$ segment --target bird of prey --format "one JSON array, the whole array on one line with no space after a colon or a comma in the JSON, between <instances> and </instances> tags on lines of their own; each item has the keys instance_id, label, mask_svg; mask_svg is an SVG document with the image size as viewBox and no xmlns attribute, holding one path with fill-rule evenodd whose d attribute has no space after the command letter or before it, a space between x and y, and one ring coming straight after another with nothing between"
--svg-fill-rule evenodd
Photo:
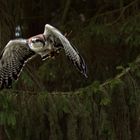
<instances>
[{"instance_id":1,"label":"bird of prey","mask_svg":"<svg viewBox=\"0 0 140 140\"><path fill-rule=\"evenodd\" d=\"M13 80L17 80L21 72L23 67L26 63L27 62L34 57L34 56L39 55L41 56L42 60L46 60L47 58L51 58L55 57L55 55L59 53L61 48L63 48L65 52L65 53L72 62L81 73L86 77L87 77L87 70L86 65L84 60L80 55L78 51L74 48L68 40L59 30L52 26L46 23L44 33L31 37L28 39L20 39L10 40L5 47L2 52L0 56L0 89L5 88L10 88Z\"/></svg>"}]
</instances>

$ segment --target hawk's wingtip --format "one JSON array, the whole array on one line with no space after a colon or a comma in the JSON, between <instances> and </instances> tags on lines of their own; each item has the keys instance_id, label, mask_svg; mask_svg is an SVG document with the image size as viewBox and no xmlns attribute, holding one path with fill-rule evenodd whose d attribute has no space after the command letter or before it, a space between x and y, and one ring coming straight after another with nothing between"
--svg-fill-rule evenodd
<instances>
[{"instance_id":1,"label":"hawk's wingtip","mask_svg":"<svg viewBox=\"0 0 140 140\"><path fill-rule=\"evenodd\" d=\"M86 76L85 74L85 78L88 78L87 74Z\"/></svg>"}]
</instances>

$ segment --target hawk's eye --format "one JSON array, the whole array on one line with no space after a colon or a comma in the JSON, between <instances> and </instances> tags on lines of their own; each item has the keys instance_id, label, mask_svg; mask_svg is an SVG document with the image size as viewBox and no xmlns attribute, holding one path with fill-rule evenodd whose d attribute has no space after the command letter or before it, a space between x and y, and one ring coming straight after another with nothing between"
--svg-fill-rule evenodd
<instances>
[{"instance_id":1,"label":"hawk's eye","mask_svg":"<svg viewBox=\"0 0 140 140\"><path fill-rule=\"evenodd\" d=\"M41 42L41 40L37 38L33 39L32 40L33 43L37 42Z\"/></svg>"},{"instance_id":2,"label":"hawk's eye","mask_svg":"<svg viewBox=\"0 0 140 140\"><path fill-rule=\"evenodd\" d=\"M41 42L44 46L45 44L46 43L42 40L38 38L32 39L32 42L34 43Z\"/></svg>"},{"instance_id":3,"label":"hawk's eye","mask_svg":"<svg viewBox=\"0 0 140 140\"><path fill-rule=\"evenodd\" d=\"M42 42L42 40L38 39L36 39L35 42Z\"/></svg>"}]
</instances>

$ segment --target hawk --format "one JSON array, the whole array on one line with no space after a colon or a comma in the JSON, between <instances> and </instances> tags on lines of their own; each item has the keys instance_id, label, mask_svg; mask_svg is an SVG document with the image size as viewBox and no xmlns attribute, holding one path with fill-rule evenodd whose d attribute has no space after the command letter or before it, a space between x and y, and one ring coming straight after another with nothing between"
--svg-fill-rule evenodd
<instances>
[{"instance_id":1,"label":"hawk","mask_svg":"<svg viewBox=\"0 0 140 140\"><path fill-rule=\"evenodd\" d=\"M46 60L46 59L55 57L56 54L59 54L60 50L60 49L64 49L65 53L72 62L81 73L86 77L87 77L87 70L85 62L81 55L79 53L71 44L68 40L59 30L52 26L46 23L44 33L31 37L28 39L18 39L10 40L5 47L2 52L0 56L0 89L4 88L8 88L12 86L12 81L17 80L22 70L22 69L28 60L32 59L34 56L39 55L41 56L42 60Z\"/></svg>"}]
</instances>

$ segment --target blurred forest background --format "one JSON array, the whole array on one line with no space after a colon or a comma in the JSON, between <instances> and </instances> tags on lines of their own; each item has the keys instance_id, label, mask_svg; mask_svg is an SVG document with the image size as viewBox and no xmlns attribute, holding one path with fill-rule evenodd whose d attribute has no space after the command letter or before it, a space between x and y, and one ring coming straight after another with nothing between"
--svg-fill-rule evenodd
<instances>
[{"instance_id":1,"label":"blurred forest background","mask_svg":"<svg viewBox=\"0 0 140 140\"><path fill-rule=\"evenodd\" d=\"M26 38L43 32L45 24L50 24L56 27L65 34L69 34L68 39L74 44L86 61L88 68L88 80L79 74L67 59L63 52L54 60L47 60L44 62L38 57L30 61L24 69L18 81L14 83L13 89L0 91L0 140L61 140L140 140L140 56L140 0L29 0L0 0L0 50L2 50L9 40L15 38L15 26L20 25L22 29L22 37Z\"/></svg>"}]
</instances>

